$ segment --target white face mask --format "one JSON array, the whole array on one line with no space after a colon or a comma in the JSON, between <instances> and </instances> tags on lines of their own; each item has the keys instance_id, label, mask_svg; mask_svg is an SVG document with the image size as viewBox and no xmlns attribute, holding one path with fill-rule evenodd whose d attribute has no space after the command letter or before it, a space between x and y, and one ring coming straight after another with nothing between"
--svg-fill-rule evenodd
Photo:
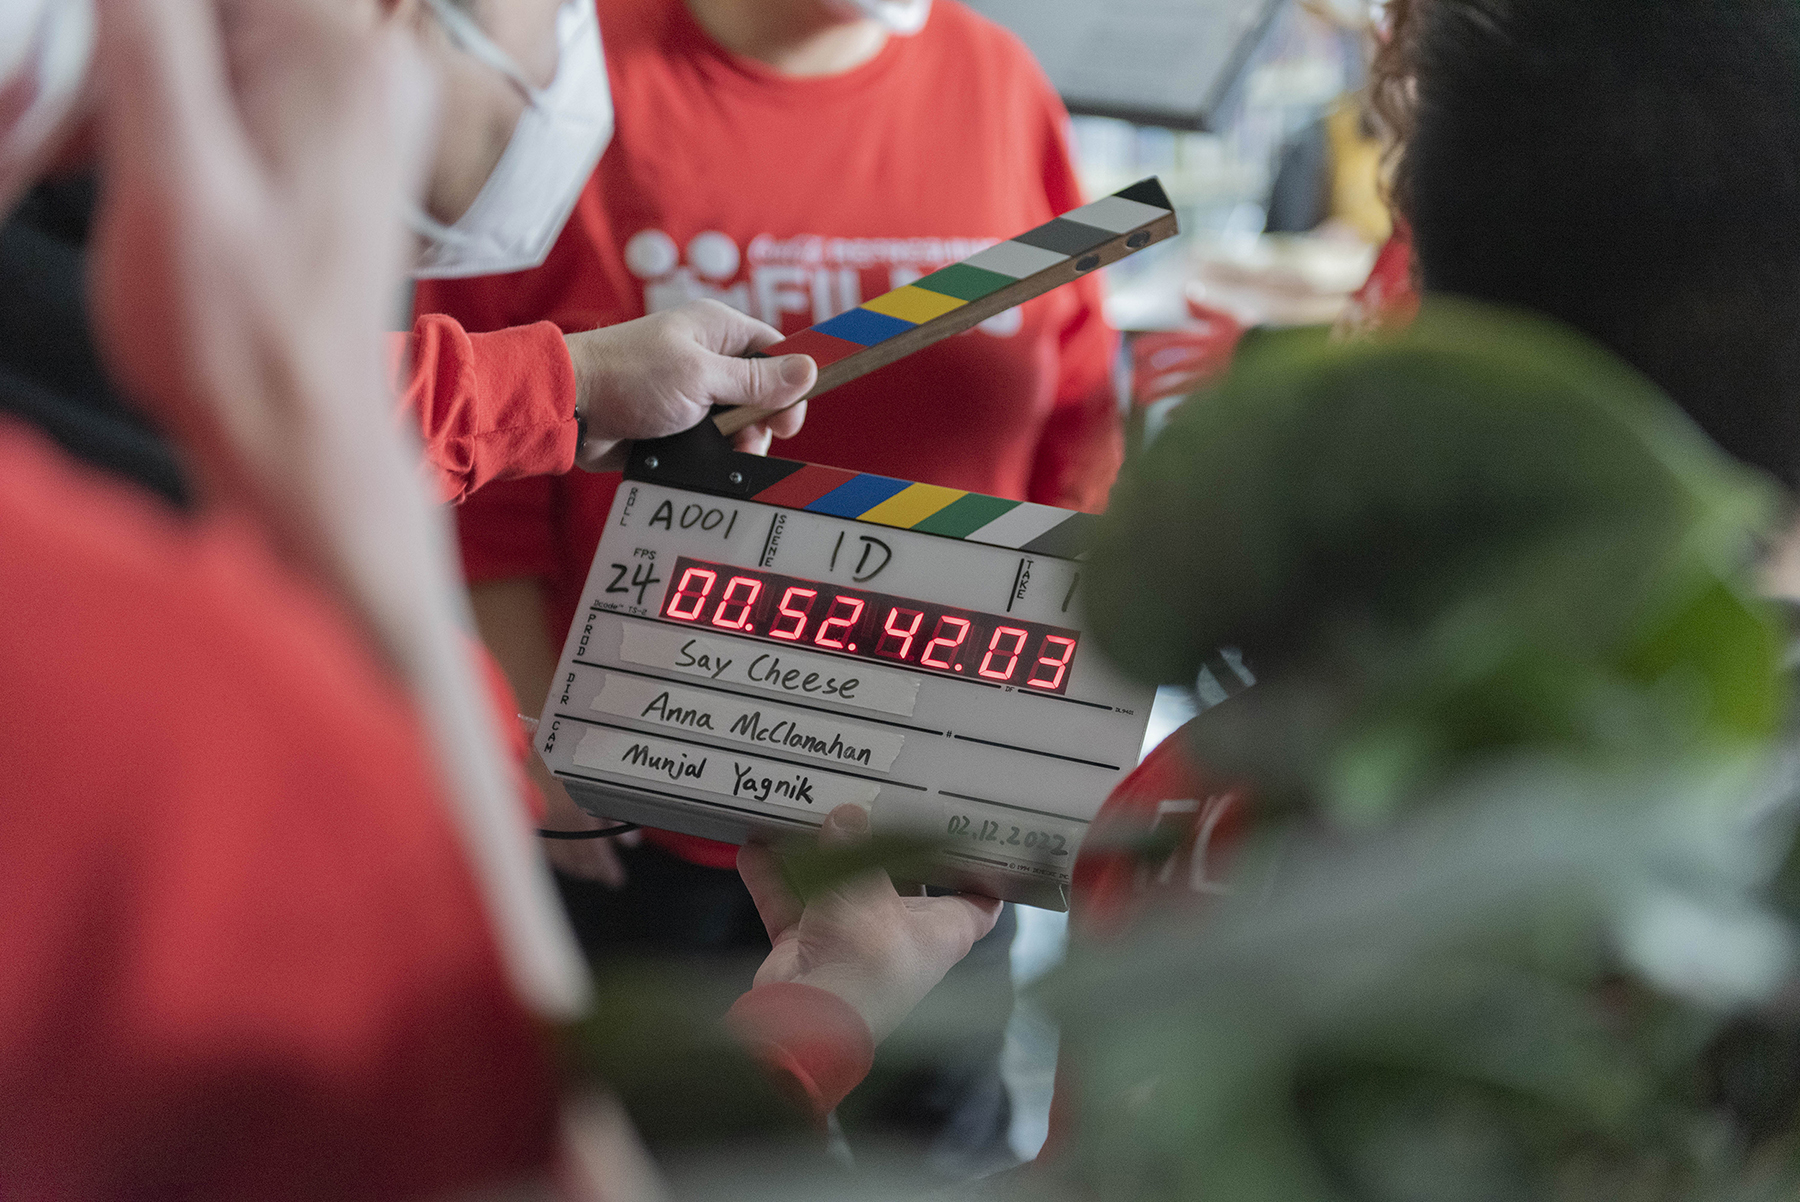
<instances>
[{"instance_id":1,"label":"white face mask","mask_svg":"<svg viewBox=\"0 0 1800 1202\"><path fill-rule=\"evenodd\" d=\"M832 6L848 14L875 19L897 35L909 36L918 33L925 25L930 12L931 0L831 0Z\"/></svg>"},{"instance_id":2,"label":"white face mask","mask_svg":"<svg viewBox=\"0 0 1800 1202\"><path fill-rule=\"evenodd\" d=\"M594 0L568 0L556 14L559 57L556 77L546 89L535 88L513 60L450 0L424 0L460 48L506 76L529 102L502 156L468 211L451 227L418 211L410 216L412 226L429 241L413 273L416 278L457 278L500 274L533 268L545 261L613 133L613 111Z\"/></svg>"},{"instance_id":3,"label":"white face mask","mask_svg":"<svg viewBox=\"0 0 1800 1202\"><path fill-rule=\"evenodd\" d=\"M94 47L96 26L92 0L0 0L0 111L7 115L5 127L0 127L0 192L9 198L26 184L26 173L38 166L38 158L69 112L84 79Z\"/></svg>"}]
</instances>

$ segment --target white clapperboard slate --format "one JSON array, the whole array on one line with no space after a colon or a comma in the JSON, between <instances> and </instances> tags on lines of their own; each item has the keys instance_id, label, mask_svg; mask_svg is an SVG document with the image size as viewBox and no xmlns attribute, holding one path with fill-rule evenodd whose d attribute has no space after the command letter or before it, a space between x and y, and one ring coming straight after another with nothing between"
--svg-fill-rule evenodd
<instances>
[{"instance_id":1,"label":"white clapperboard slate","mask_svg":"<svg viewBox=\"0 0 1800 1202\"><path fill-rule=\"evenodd\" d=\"M867 806L875 831L940 838L948 847L930 883L1065 910L1073 858L1100 803L1137 760L1154 690L1122 679L1088 638L1082 612L1081 563L1096 520L1085 514L736 452L708 421L683 435L637 446L617 494L541 720L537 749L577 802L595 815L734 843L809 834L836 804Z\"/></svg>"}]
</instances>

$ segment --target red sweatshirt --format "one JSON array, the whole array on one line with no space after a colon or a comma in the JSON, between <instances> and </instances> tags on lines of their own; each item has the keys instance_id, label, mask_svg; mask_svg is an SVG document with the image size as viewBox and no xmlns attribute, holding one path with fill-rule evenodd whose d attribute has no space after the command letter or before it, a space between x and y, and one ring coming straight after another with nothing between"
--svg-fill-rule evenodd
<instances>
[{"instance_id":1,"label":"red sweatshirt","mask_svg":"<svg viewBox=\"0 0 1800 1202\"><path fill-rule=\"evenodd\" d=\"M128 488L82 470L9 424L0 433L0 894L0 1191L11 1197L191 1196L276 1198L409 1196L517 1176L549 1162L557 1117L554 1083L531 1021L513 996L413 713L328 598L281 567L254 529L233 521L178 522Z\"/></svg>"},{"instance_id":2,"label":"red sweatshirt","mask_svg":"<svg viewBox=\"0 0 1800 1202\"><path fill-rule=\"evenodd\" d=\"M21 427L0 421L0 907L0 1188L6 1199L119 1197L396 1198L460 1191L546 1170L556 1149L557 1087L534 1024L512 993L414 712L328 596L285 569L255 529L236 519L181 520L130 487L83 469ZM874 1050L862 1018L831 993L792 985L756 988L732 1010L738 1037L822 1116L863 1077ZM458 492L562 454L535 418L496 413L482 388L431 390L427 383L480 374L453 350L419 381L449 406L423 413L429 458Z\"/></svg>"},{"instance_id":3,"label":"red sweatshirt","mask_svg":"<svg viewBox=\"0 0 1800 1202\"><path fill-rule=\"evenodd\" d=\"M918 36L892 39L873 60L843 75L795 80L718 48L678 0L599 0L618 130L554 252L538 270L482 280L429 282L418 289L418 311L446 313L479 331L547 318L570 332L622 321L702 296L716 297L791 333L1033 226L1082 202L1065 140L1066 113L1029 54L1013 36L953 0L940 0ZM817 400L800 435L779 449L789 457L997 495L1085 509L1102 508L1122 451L1112 369L1116 341L1101 318L1099 280L1087 277ZM554 641L571 621L618 478L578 474L487 489L460 513L466 569L475 582L528 576L546 582ZM730 866L730 847L671 837L663 841L702 863Z\"/></svg>"}]
</instances>

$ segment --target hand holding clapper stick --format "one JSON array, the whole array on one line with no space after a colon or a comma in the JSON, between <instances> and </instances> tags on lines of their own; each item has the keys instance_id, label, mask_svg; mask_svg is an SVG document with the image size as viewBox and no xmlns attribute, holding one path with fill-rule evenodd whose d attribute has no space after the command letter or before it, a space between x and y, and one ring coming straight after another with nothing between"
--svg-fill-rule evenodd
<instances>
[{"instance_id":1,"label":"hand holding clapper stick","mask_svg":"<svg viewBox=\"0 0 1800 1202\"><path fill-rule=\"evenodd\" d=\"M1154 176L883 295L759 352L762 357L806 353L819 365L818 381L804 399L810 399L899 359L1177 233L1177 218L1159 181ZM720 432L729 437L778 411L742 406L718 414L712 419Z\"/></svg>"}]
</instances>

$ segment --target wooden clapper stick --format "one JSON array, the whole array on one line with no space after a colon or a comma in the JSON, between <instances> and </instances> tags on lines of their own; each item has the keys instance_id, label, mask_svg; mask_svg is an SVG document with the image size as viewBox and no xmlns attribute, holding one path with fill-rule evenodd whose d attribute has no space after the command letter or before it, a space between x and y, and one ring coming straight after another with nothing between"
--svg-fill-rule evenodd
<instances>
[{"instance_id":1,"label":"wooden clapper stick","mask_svg":"<svg viewBox=\"0 0 1800 1202\"><path fill-rule=\"evenodd\" d=\"M1177 217L1159 181L1154 176L883 295L763 350L761 358L797 353L810 355L819 366L818 380L805 399L809 399L888 364L1177 233ZM779 410L738 407L714 416L716 427L727 436L763 420Z\"/></svg>"}]
</instances>

